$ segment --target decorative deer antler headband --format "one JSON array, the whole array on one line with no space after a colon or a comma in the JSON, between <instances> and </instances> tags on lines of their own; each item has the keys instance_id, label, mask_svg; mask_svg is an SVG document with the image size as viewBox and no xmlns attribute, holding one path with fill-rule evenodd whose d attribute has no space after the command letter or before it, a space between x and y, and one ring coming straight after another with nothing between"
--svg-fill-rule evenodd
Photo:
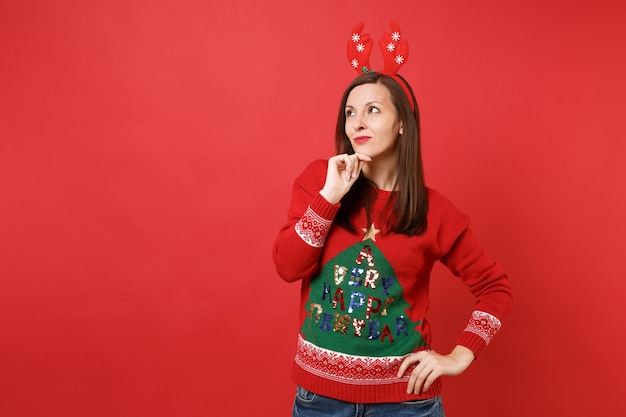
<instances>
[{"instance_id":1,"label":"decorative deer antler headband","mask_svg":"<svg viewBox=\"0 0 626 417\"><path fill-rule=\"evenodd\" d=\"M408 43L402 36L398 23L390 22L392 33L384 33L382 38L379 41L384 63L384 70L379 72L390 76L396 80L404 90L412 109L414 110L414 101L413 96L406 82L397 75L397 72L408 59L409 52ZM374 42L367 33L362 33L364 26L364 22L358 22L353 29L351 37L347 45L347 54L348 60L353 68L360 74L375 71L370 68L369 60Z\"/></svg>"}]
</instances>

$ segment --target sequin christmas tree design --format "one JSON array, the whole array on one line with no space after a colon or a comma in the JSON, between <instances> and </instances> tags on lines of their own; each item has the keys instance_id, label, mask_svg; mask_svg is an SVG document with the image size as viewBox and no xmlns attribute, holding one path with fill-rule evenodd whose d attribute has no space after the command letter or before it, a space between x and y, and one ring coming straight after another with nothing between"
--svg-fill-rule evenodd
<instances>
[{"instance_id":1,"label":"sequin christmas tree design","mask_svg":"<svg viewBox=\"0 0 626 417\"><path fill-rule=\"evenodd\" d=\"M405 311L409 306L402 296L403 291L393 269L382 253L372 240L368 240L351 246L324 265L320 274L311 280L309 299L305 307L308 315L301 329L301 333L306 340L322 348L353 355L399 356L425 344L422 336L416 328L421 322L412 322Z\"/></svg>"}]
</instances>

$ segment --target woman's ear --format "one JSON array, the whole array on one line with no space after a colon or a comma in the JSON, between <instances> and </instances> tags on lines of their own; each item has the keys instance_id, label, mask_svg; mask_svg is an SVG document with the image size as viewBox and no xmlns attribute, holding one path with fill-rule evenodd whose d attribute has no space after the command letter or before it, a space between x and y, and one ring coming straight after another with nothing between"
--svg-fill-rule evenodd
<instances>
[{"instance_id":1,"label":"woman's ear","mask_svg":"<svg viewBox=\"0 0 626 417\"><path fill-rule=\"evenodd\" d=\"M402 133L403 135L403 128L401 124L399 131L400 136Z\"/></svg>"}]
</instances>

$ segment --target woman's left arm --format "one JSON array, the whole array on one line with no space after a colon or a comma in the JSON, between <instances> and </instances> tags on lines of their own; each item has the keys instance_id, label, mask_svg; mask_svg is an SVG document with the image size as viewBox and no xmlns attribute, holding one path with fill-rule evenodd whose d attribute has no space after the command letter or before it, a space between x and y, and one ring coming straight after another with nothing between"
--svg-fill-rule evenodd
<instances>
[{"instance_id":1,"label":"woman's left arm","mask_svg":"<svg viewBox=\"0 0 626 417\"><path fill-rule=\"evenodd\" d=\"M432 350L424 350L412 353L405 358L398 372L398 377L402 377L410 367L417 363L410 376L407 386L407 393L419 394L428 390L435 380L441 376L455 376L464 372L478 355L489 343L500 328L503 319L511 310L513 298L511 286L507 274L500 264L489 257L471 230L467 227L458 237L442 260L455 276L459 276L476 298L476 305L468 324L457 340L455 348L447 355L440 354Z\"/></svg>"},{"instance_id":2,"label":"woman's left arm","mask_svg":"<svg viewBox=\"0 0 626 417\"><path fill-rule=\"evenodd\" d=\"M454 275L459 276L476 299L475 308L464 330L457 340L457 345L464 346L472 351L475 357L487 346L501 327L503 321L510 312L513 302L513 291L507 274L503 267L492 259L486 252L470 228L468 226L458 237L442 260Z\"/></svg>"}]
</instances>

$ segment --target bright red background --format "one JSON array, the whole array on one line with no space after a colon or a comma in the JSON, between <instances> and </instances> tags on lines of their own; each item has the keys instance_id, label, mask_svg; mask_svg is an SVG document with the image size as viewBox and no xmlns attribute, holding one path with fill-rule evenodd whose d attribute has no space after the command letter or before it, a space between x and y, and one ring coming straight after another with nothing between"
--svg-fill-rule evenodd
<instances>
[{"instance_id":1,"label":"bright red background","mask_svg":"<svg viewBox=\"0 0 626 417\"><path fill-rule=\"evenodd\" d=\"M411 44L411 56L403 71L417 92L422 112L427 181L473 217L473 226L490 253L508 268L517 295L514 312L488 350L462 377L446 379L445 402L449 416L607 415L622 408L624 301L625 174L626 10L623 1L345 1L161 0L90 2L74 0L3 2L0 8L0 174L1 182L0 263L0 416L243 416L265 410L276 416L289 416L294 390L289 374L295 345L298 286L285 284L276 276L270 255L272 241L286 213L292 181L311 159L330 156L338 97L354 75L345 58L345 43L355 21L363 20L375 40L397 19ZM473 309L471 296L443 267L435 269L432 312L436 349L448 350Z\"/></svg>"}]
</instances>

